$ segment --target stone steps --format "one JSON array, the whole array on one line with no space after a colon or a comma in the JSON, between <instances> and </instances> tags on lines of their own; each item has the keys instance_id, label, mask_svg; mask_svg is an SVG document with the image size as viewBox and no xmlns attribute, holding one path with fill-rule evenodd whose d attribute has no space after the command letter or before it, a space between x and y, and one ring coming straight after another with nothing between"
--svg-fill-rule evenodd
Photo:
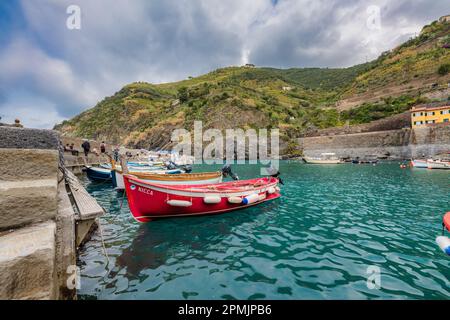
<instances>
[{"instance_id":1,"label":"stone steps","mask_svg":"<svg viewBox=\"0 0 450 320\"><path fill-rule=\"evenodd\" d=\"M37 179L35 180L0 181L0 230L4 230L14 228L33 223L44 221L55 217L57 209L57 179Z\"/></svg>"}]
</instances>

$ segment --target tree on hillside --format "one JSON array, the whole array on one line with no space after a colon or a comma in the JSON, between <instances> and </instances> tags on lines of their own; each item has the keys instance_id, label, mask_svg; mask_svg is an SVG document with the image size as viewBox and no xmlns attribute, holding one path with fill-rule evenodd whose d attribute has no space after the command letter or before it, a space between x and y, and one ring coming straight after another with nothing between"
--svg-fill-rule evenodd
<instances>
[{"instance_id":1,"label":"tree on hillside","mask_svg":"<svg viewBox=\"0 0 450 320\"><path fill-rule=\"evenodd\" d=\"M188 91L186 87L182 87L178 89L178 99L179 99L181 103L183 103L187 101L189 96L188 95Z\"/></svg>"}]
</instances>

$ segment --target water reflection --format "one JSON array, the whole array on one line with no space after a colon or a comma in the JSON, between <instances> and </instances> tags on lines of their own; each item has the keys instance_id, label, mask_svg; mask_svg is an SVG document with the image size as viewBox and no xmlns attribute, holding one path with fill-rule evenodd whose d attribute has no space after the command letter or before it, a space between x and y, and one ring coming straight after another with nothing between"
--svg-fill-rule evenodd
<instances>
[{"instance_id":1,"label":"water reflection","mask_svg":"<svg viewBox=\"0 0 450 320\"><path fill-rule=\"evenodd\" d=\"M240 225L247 223L250 230L262 224L266 224L266 220L271 216L266 214L274 211L280 202L276 200L259 206L216 216L211 216L188 218L181 218L153 221L149 223L140 225L134 236L130 246L124 249L120 255L116 258L115 266L108 276L111 278L115 277L122 269L125 269L125 275L129 280L138 279L141 271L148 269L156 269L163 265L167 264L169 259L180 253L186 253L194 251L201 251L208 252L208 249L220 243Z\"/></svg>"}]
</instances>

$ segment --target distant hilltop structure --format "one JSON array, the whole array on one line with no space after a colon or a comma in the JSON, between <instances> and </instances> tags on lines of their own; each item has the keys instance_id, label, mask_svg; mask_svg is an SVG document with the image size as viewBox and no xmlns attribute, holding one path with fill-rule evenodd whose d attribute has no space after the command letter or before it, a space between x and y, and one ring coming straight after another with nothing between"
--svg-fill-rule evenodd
<instances>
[{"instance_id":1,"label":"distant hilltop structure","mask_svg":"<svg viewBox=\"0 0 450 320\"><path fill-rule=\"evenodd\" d=\"M446 22L450 22L450 15L447 15L443 16L439 18L439 22L443 23Z\"/></svg>"},{"instance_id":2,"label":"distant hilltop structure","mask_svg":"<svg viewBox=\"0 0 450 320\"><path fill-rule=\"evenodd\" d=\"M244 67L249 68L253 68L256 66L254 64L248 63L244 65Z\"/></svg>"}]
</instances>

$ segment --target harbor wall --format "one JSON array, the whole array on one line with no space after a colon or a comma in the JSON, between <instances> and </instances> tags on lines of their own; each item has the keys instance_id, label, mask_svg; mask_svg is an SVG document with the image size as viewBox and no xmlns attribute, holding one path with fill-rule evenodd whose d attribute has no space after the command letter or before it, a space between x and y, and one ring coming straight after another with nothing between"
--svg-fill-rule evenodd
<instances>
[{"instance_id":1,"label":"harbor wall","mask_svg":"<svg viewBox=\"0 0 450 320\"><path fill-rule=\"evenodd\" d=\"M430 157L440 153L450 151L450 125L444 124L411 129L407 128L392 130L330 135L325 135L299 138L299 146L305 156L318 156L322 153L327 152L334 152L339 157L362 157L370 155L375 155L379 157L385 157L389 159L406 159L414 157Z\"/></svg>"},{"instance_id":2,"label":"harbor wall","mask_svg":"<svg viewBox=\"0 0 450 320\"><path fill-rule=\"evenodd\" d=\"M68 285L76 270L75 223L75 212L66 190L64 178L60 170L60 142L58 134L54 131L48 130L26 129L0 126L0 299L76 299L76 288Z\"/></svg>"}]
</instances>

